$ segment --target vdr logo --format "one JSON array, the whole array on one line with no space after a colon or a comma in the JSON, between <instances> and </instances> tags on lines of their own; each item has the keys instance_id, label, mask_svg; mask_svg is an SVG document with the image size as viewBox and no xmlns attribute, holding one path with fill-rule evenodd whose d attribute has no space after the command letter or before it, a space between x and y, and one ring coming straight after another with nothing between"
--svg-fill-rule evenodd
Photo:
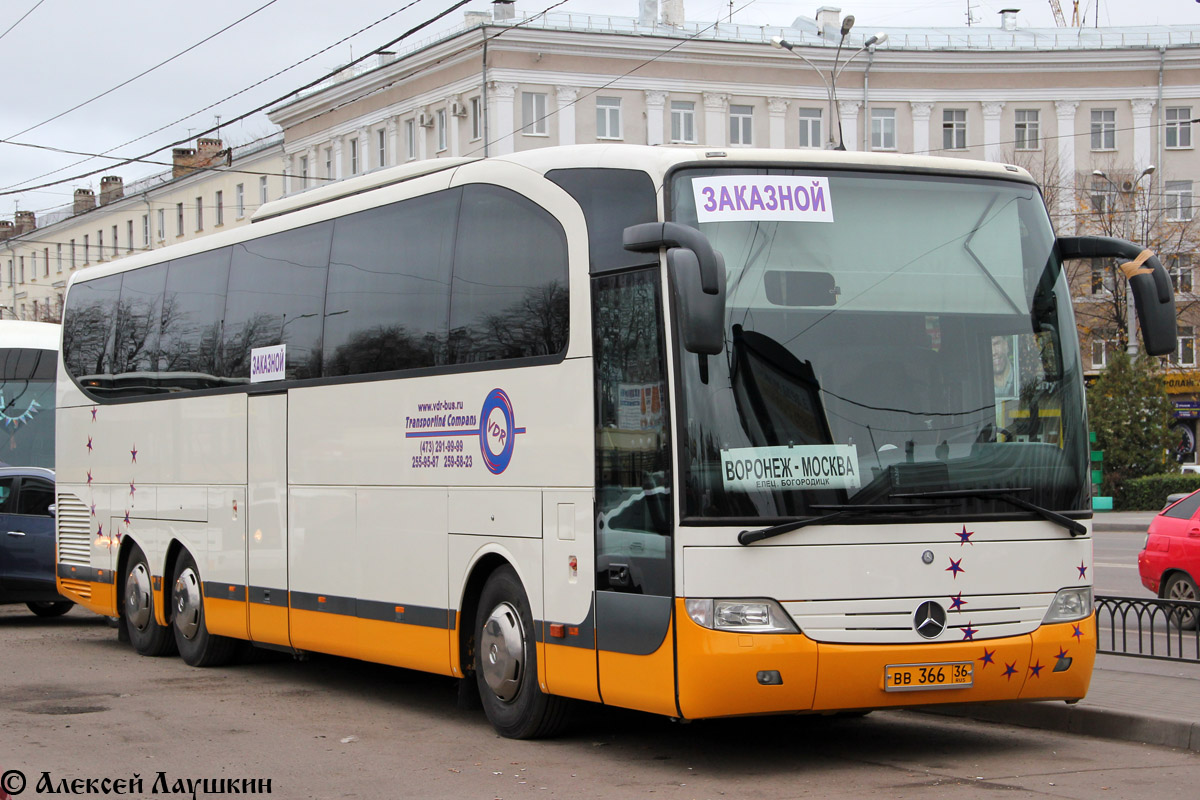
<instances>
[{"instance_id":1,"label":"vdr logo","mask_svg":"<svg viewBox=\"0 0 1200 800\"><path fill-rule=\"evenodd\" d=\"M512 457L515 441L515 435L525 433L525 428L515 427L515 416L510 399L502 389L496 388L491 391L485 400L480 415L480 437L481 453L487 468L492 474L501 474L508 466Z\"/></svg>"}]
</instances>

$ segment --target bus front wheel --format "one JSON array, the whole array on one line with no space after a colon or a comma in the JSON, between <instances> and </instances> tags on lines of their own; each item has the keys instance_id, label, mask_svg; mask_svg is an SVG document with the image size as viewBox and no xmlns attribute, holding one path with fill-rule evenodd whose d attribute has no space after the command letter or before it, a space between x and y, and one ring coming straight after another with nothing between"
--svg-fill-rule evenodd
<instances>
[{"instance_id":1,"label":"bus front wheel","mask_svg":"<svg viewBox=\"0 0 1200 800\"><path fill-rule=\"evenodd\" d=\"M490 575L481 593L475 627L475 670L481 701L489 721L500 734L508 738L525 739L551 736L561 729L566 720L567 700L542 693L538 684L533 622L527 598L519 578L510 566L503 566Z\"/></svg>"},{"instance_id":2,"label":"bus front wheel","mask_svg":"<svg viewBox=\"0 0 1200 800\"><path fill-rule=\"evenodd\" d=\"M168 655L174 652L175 644L169 627L158 624L154 616L153 597L151 575L146 557L137 545L132 545L126 564L126 572L123 585L122 620L131 644L140 655L154 657Z\"/></svg>"},{"instance_id":3,"label":"bus front wheel","mask_svg":"<svg viewBox=\"0 0 1200 800\"><path fill-rule=\"evenodd\" d=\"M177 561L172 595L174 639L183 660L191 666L200 667L218 666L228 663L234 657L236 641L227 637L213 635L208 632L205 622L202 586L195 559L185 551Z\"/></svg>"}]
</instances>

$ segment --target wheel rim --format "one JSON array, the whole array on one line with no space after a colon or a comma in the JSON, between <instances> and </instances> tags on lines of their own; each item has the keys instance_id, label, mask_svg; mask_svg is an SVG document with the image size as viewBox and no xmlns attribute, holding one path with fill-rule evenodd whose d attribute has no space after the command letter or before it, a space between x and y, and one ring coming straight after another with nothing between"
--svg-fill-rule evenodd
<instances>
[{"instance_id":1,"label":"wheel rim","mask_svg":"<svg viewBox=\"0 0 1200 800\"><path fill-rule=\"evenodd\" d=\"M1175 601L1197 601L1196 587L1186 580L1177 580L1171 586L1168 593L1168 599ZM1196 619L1196 610L1179 608L1174 611L1177 623L1180 627L1187 628L1191 627Z\"/></svg>"},{"instance_id":2,"label":"wheel rim","mask_svg":"<svg viewBox=\"0 0 1200 800\"><path fill-rule=\"evenodd\" d=\"M491 691L500 699L506 702L512 701L519 692L524 669L524 653L525 635L518 611L510 603L504 602L495 607L484 624L480 639L482 674Z\"/></svg>"},{"instance_id":3,"label":"wheel rim","mask_svg":"<svg viewBox=\"0 0 1200 800\"><path fill-rule=\"evenodd\" d=\"M126 618L137 630L142 631L146 630L152 619L151 584L149 574L145 564L139 562L130 571L126 579L125 604Z\"/></svg>"},{"instance_id":4,"label":"wheel rim","mask_svg":"<svg viewBox=\"0 0 1200 800\"><path fill-rule=\"evenodd\" d=\"M188 640L193 639L199 629L201 609L201 595L197 573L189 566L182 571L178 577L174 587L175 609L174 622L178 631Z\"/></svg>"}]
</instances>

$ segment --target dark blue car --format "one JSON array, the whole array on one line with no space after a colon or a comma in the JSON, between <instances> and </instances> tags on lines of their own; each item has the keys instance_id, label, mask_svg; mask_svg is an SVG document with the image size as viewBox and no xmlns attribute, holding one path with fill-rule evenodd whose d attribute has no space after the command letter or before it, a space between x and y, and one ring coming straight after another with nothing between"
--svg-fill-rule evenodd
<instances>
[{"instance_id":1,"label":"dark blue car","mask_svg":"<svg viewBox=\"0 0 1200 800\"><path fill-rule=\"evenodd\" d=\"M25 603L32 612L42 617L57 617L69 611L73 604L57 593L55 578L55 526L54 521L55 479L53 470L35 467L0 467L0 603Z\"/></svg>"}]
</instances>

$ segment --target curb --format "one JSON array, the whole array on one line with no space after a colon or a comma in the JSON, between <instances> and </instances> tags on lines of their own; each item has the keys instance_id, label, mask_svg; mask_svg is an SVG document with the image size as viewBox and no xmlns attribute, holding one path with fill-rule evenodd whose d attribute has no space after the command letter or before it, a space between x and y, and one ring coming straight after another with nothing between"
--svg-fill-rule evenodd
<instances>
[{"instance_id":1,"label":"curb","mask_svg":"<svg viewBox=\"0 0 1200 800\"><path fill-rule=\"evenodd\" d=\"M963 717L983 721L1056 731L1113 740L1142 743L1200 752L1200 723L1183 720L1144 716L1084 705L1070 706L1058 701L1040 701L1006 704L970 704L959 706L929 706L912 709L918 713Z\"/></svg>"}]
</instances>

